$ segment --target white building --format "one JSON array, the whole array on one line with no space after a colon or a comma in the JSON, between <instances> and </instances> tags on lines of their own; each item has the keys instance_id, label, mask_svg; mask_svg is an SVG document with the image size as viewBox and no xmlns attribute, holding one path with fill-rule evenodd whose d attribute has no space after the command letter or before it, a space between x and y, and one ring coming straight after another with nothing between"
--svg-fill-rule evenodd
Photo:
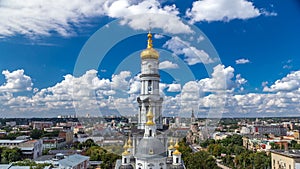
<instances>
[{"instance_id":1,"label":"white building","mask_svg":"<svg viewBox=\"0 0 300 169\"><path fill-rule=\"evenodd\" d=\"M34 159L42 155L42 140L0 140L0 147L5 147L12 148L16 147L22 150L23 157L27 158Z\"/></svg>"},{"instance_id":2,"label":"white building","mask_svg":"<svg viewBox=\"0 0 300 169\"><path fill-rule=\"evenodd\" d=\"M42 155L43 145L42 140L40 139L38 140L30 140L23 143L19 144L19 146L18 146L21 150L24 158L35 159L40 156Z\"/></svg>"}]
</instances>

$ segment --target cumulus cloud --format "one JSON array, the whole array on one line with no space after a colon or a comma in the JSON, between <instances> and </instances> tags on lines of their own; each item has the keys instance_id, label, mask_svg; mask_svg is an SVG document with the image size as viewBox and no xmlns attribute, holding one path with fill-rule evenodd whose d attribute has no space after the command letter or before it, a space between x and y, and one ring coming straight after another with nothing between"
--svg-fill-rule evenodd
<instances>
[{"instance_id":1,"label":"cumulus cloud","mask_svg":"<svg viewBox=\"0 0 300 169\"><path fill-rule=\"evenodd\" d=\"M267 86L264 87L263 91L268 92L278 92L280 91L285 92L294 91L298 91L300 87L300 71L296 71L289 74L285 77L279 80L275 81L276 82L269 87Z\"/></svg>"},{"instance_id":2,"label":"cumulus cloud","mask_svg":"<svg viewBox=\"0 0 300 169\"><path fill-rule=\"evenodd\" d=\"M123 18L122 24L127 24L133 28L147 30L149 27L149 15L144 15L145 13L159 14L159 16L155 15L151 16L152 20L151 26L154 28L162 28L165 32L174 33L192 33L190 27L183 23L178 16L179 14L178 10L175 5L167 5L163 6L156 0L142 1L120 0L113 0L101 1L93 0L87 1L75 0L71 3L67 0L58 0L60 1L51 0L46 1L38 0L34 1L30 0L17 1L19 0L2 0L0 8L0 37L14 36L19 34L31 37L40 36L49 36L54 33L58 34L65 37L71 36L76 34L76 30L79 26L88 22L90 18L96 17L107 16L113 18ZM143 15L135 16L140 14L144 14Z\"/></svg>"},{"instance_id":3,"label":"cumulus cloud","mask_svg":"<svg viewBox=\"0 0 300 169\"><path fill-rule=\"evenodd\" d=\"M156 39L160 39L164 38L164 35L158 34L154 34L154 38Z\"/></svg>"},{"instance_id":4,"label":"cumulus cloud","mask_svg":"<svg viewBox=\"0 0 300 169\"><path fill-rule=\"evenodd\" d=\"M250 60L243 58L239 59L234 62L237 64L243 64L250 63Z\"/></svg>"},{"instance_id":5,"label":"cumulus cloud","mask_svg":"<svg viewBox=\"0 0 300 169\"><path fill-rule=\"evenodd\" d=\"M173 37L164 44L163 47L168 49L172 51L174 54L179 55L184 55L186 63L190 65L194 65L200 63L209 64L207 63L212 63L214 62L212 58L203 50L200 50L195 47L190 45L188 42L184 41L178 37L176 36L174 37Z\"/></svg>"},{"instance_id":6,"label":"cumulus cloud","mask_svg":"<svg viewBox=\"0 0 300 169\"><path fill-rule=\"evenodd\" d=\"M248 81L240 76L242 75L236 75L236 79L234 81L234 68L230 66L226 67L224 65L218 64L220 65L215 66L211 78L207 78L203 79L200 80L199 83L204 91L220 91L224 90L231 91L239 87L247 82Z\"/></svg>"},{"instance_id":7,"label":"cumulus cloud","mask_svg":"<svg viewBox=\"0 0 300 169\"><path fill-rule=\"evenodd\" d=\"M181 85L179 84L171 84L168 86L168 90L166 91L171 92L180 92L181 90Z\"/></svg>"},{"instance_id":8,"label":"cumulus cloud","mask_svg":"<svg viewBox=\"0 0 300 169\"><path fill-rule=\"evenodd\" d=\"M2 0L0 8L0 36L12 36L18 34L29 36L39 35L46 36L50 36L52 31L62 36L70 36L74 34L73 27L84 21L86 18L91 17L97 16L103 14L103 10L99 7L103 6L103 2L94 0L89 1L89 3L83 2L85 1L75 0L70 3L66 0L61 0L57 1L53 0L46 1L38 0L35 1L29 0L20 1L16 0Z\"/></svg>"},{"instance_id":9,"label":"cumulus cloud","mask_svg":"<svg viewBox=\"0 0 300 169\"><path fill-rule=\"evenodd\" d=\"M28 91L32 90L33 83L32 82L30 77L24 74L24 70L22 69L18 70L16 70L11 72L7 70L2 71L2 73L5 77L6 81L4 84L5 85L0 86L0 92L15 92Z\"/></svg>"},{"instance_id":10,"label":"cumulus cloud","mask_svg":"<svg viewBox=\"0 0 300 169\"><path fill-rule=\"evenodd\" d=\"M227 21L235 19L247 19L256 17L262 14L260 12L254 5L253 2L252 2L245 0L199 0L194 2L193 1L193 6L186 11L186 15L191 19L191 22L208 21Z\"/></svg>"},{"instance_id":11,"label":"cumulus cloud","mask_svg":"<svg viewBox=\"0 0 300 169\"><path fill-rule=\"evenodd\" d=\"M32 91L32 87L31 78L25 75L23 70L12 71L2 71L8 81L1 86L0 99L0 114L8 116L8 112L18 112L20 116L21 113L30 112L30 116L53 116L62 113L66 114L75 112L79 115L84 115L88 113L92 115L108 115L114 112L118 112L123 115L134 114L138 112L138 106L136 102L136 98L140 91L140 83L139 75L133 76L127 70L114 75L110 78L99 78L97 70L90 70L81 76L65 75L63 80L52 86ZM192 109L200 113L208 113L210 109L220 109L224 116L230 113L238 115L245 114L251 116L255 116L261 113L265 116L277 114L278 115L295 115L295 113L300 111L299 100L300 102L300 92L299 88L300 71L292 72L285 77L277 81L271 85L264 83L267 93L254 93L238 94L234 92L242 89L247 80L241 77L242 75L234 73L234 68L230 66L218 65L214 69L210 78L202 79L188 82L184 84L172 84L160 83L160 92L164 99L163 105L165 114L190 113ZM8 88L17 91L22 91L31 90L33 94L24 96L21 94L15 95L6 91ZM162 91L175 92L179 92L171 95L165 95ZM10 83L23 81L17 85ZM42 115L41 112L47 112Z\"/></svg>"},{"instance_id":12,"label":"cumulus cloud","mask_svg":"<svg viewBox=\"0 0 300 169\"><path fill-rule=\"evenodd\" d=\"M175 63L173 63L169 61L162 61L164 62L160 62L159 65L159 69L174 69L178 68L178 65Z\"/></svg>"}]
</instances>

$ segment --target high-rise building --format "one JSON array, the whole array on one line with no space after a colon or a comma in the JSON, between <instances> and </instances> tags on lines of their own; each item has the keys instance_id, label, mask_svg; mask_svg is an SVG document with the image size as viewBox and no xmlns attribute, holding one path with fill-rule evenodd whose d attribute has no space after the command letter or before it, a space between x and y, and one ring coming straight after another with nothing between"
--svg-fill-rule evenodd
<instances>
[{"instance_id":1,"label":"high-rise building","mask_svg":"<svg viewBox=\"0 0 300 169\"><path fill-rule=\"evenodd\" d=\"M146 115L149 109L150 105L151 105L154 116L157 129L161 129L163 128L162 119L162 105L163 99L160 95L159 90L160 77L159 72L159 53L153 48L152 39L152 35L150 32L148 35L148 44L146 49L141 52L141 73L140 77L141 81L141 90L140 95L137 99L137 100L139 104L138 125L138 129L144 129L145 127L146 119Z\"/></svg>"}]
</instances>

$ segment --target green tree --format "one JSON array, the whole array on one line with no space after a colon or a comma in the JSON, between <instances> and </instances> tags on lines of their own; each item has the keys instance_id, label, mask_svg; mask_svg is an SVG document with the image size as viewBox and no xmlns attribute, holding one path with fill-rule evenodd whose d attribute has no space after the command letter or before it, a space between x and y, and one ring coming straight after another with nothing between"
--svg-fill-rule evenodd
<instances>
[{"instance_id":1,"label":"green tree","mask_svg":"<svg viewBox=\"0 0 300 169\"><path fill-rule=\"evenodd\" d=\"M21 160L22 154L22 153L20 149L15 147L16 148L9 149L11 148L6 148L2 149L1 156L1 162L4 163L9 163Z\"/></svg>"},{"instance_id":2,"label":"green tree","mask_svg":"<svg viewBox=\"0 0 300 169\"><path fill-rule=\"evenodd\" d=\"M97 145L94 141L93 139L87 139L86 141L82 143L82 148L86 148L87 149L93 146L97 146Z\"/></svg>"},{"instance_id":3,"label":"green tree","mask_svg":"<svg viewBox=\"0 0 300 169\"><path fill-rule=\"evenodd\" d=\"M43 130L33 129L30 135L31 138L34 139L40 139L44 133Z\"/></svg>"},{"instance_id":4,"label":"green tree","mask_svg":"<svg viewBox=\"0 0 300 169\"><path fill-rule=\"evenodd\" d=\"M294 149L300 149L300 144L295 144Z\"/></svg>"},{"instance_id":5,"label":"green tree","mask_svg":"<svg viewBox=\"0 0 300 169\"><path fill-rule=\"evenodd\" d=\"M219 168L216 163L216 162L207 152L203 151L199 151L199 152L189 154L187 158L184 161L185 164L188 169L217 169Z\"/></svg>"},{"instance_id":6,"label":"green tree","mask_svg":"<svg viewBox=\"0 0 300 169\"><path fill-rule=\"evenodd\" d=\"M113 168L114 165L117 159L121 158L120 156L113 153L111 153L99 146L91 146L91 147L87 149L86 154L87 155L89 156L91 161L102 161L102 164L100 165L101 169L109 169Z\"/></svg>"},{"instance_id":7,"label":"green tree","mask_svg":"<svg viewBox=\"0 0 300 169\"><path fill-rule=\"evenodd\" d=\"M271 144L270 142L271 148L272 149L280 149L280 146L279 145L274 143L273 141Z\"/></svg>"}]
</instances>

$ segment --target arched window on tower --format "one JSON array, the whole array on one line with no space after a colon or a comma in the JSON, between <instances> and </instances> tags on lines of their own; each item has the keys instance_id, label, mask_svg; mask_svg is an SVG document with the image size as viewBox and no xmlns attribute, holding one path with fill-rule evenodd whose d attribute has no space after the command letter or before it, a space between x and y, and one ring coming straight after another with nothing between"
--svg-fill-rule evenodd
<instances>
[{"instance_id":1,"label":"arched window on tower","mask_svg":"<svg viewBox=\"0 0 300 169\"><path fill-rule=\"evenodd\" d=\"M148 92L150 92L151 94L152 90L152 81L150 79L148 82Z\"/></svg>"}]
</instances>

